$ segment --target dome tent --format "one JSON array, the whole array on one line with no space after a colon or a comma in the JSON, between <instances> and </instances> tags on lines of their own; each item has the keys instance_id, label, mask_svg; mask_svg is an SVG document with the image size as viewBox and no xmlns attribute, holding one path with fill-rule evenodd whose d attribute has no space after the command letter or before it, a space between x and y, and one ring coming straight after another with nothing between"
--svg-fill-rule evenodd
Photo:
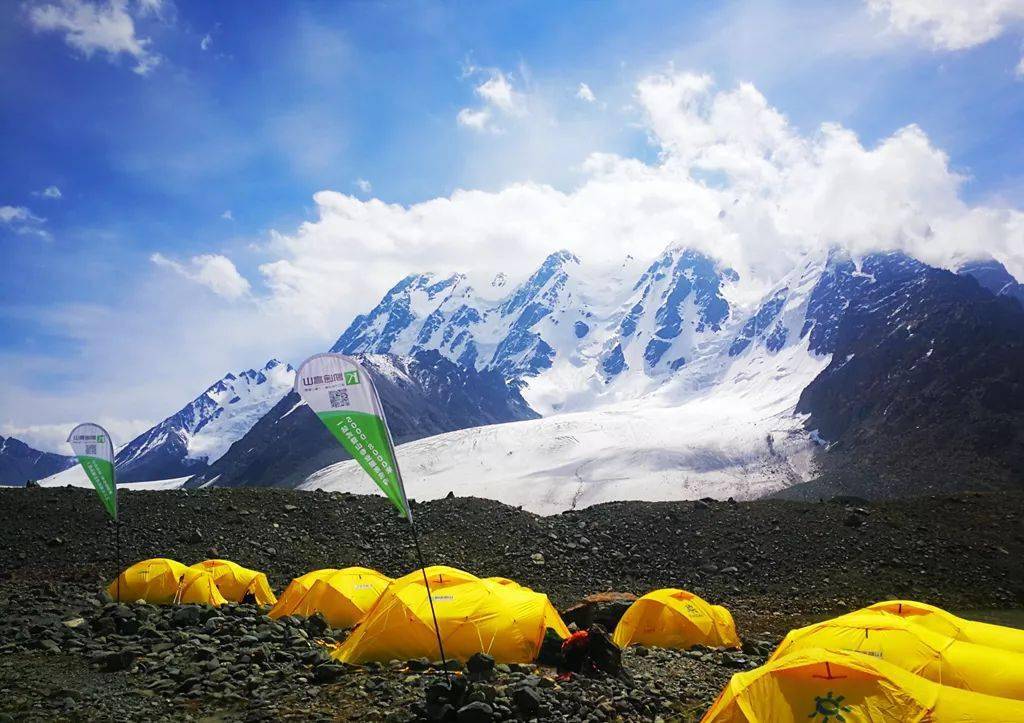
<instances>
[{"instance_id":1,"label":"dome tent","mask_svg":"<svg viewBox=\"0 0 1024 723\"><path fill-rule=\"evenodd\" d=\"M288 615L310 616L320 611L332 627L345 628L352 627L364 617L390 583L391 579L372 569L361 567L350 567L341 569L326 569L314 571L293 580L269 614L272 619Z\"/></svg>"},{"instance_id":2,"label":"dome tent","mask_svg":"<svg viewBox=\"0 0 1024 723\"><path fill-rule=\"evenodd\" d=\"M108 593L117 600L130 602L140 600L155 604L166 604L175 602L186 603L198 603L218 606L226 602L217 587L213 577L206 572L189 568L177 561L165 558L154 558L139 562L127 568L107 588Z\"/></svg>"},{"instance_id":3,"label":"dome tent","mask_svg":"<svg viewBox=\"0 0 1024 723\"><path fill-rule=\"evenodd\" d=\"M1020 653L1024 653L1024 630L965 619L929 604L905 600L890 600L873 604L864 610L882 611L900 616L908 622L957 640Z\"/></svg>"},{"instance_id":4,"label":"dome tent","mask_svg":"<svg viewBox=\"0 0 1024 723\"><path fill-rule=\"evenodd\" d=\"M992 696L943 685L923 678L885 661L860 653L814 648L808 648L771 661L754 670L735 674L702 719L702 723L750 723L761 721L776 723L827 723L865 721L912 723L1002 723L1024 720L1024 702Z\"/></svg>"},{"instance_id":5,"label":"dome tent","mask_svg":"<svg viewBox=\"0 0 1024 723\"><path fill-rule=\"evenodd\" d=\"M478 652L488 653L499 662L532 662L537 656L547 628L552 628L561 637L568 637L569 631L545 595L527 589L490 582L463 571L443 566L425 568L447 657L464 660ZM426 657L436 660L439 656L433 621L421 569L394 581L347 640L334 651L333 657L344 662L357 663Z\"/></svg>"},{"instance_id":6,"label":"dome tent","mask_svg":"<svg viewBox=\"0 0 1024 723\"><path fill-rule=\"evenodd\" d=\"M509 578L497 576L490 576L492 577L483 578L484 581L503 586L518 587L523 587L517 582Z\"/></svg>"},{"instance_id":7,"label":"dome tent","mask_svg":"<svg viewBox=\"0 0 1024 723\"><path fill-rule=\"evenodd\" d=\"M228 560L211 559L191 565L191 569L207 572L212 576L221 594L228 600L234 602L242 602L248 593L252 594L257 604L262 605L271 605L276 602L276 598L264 573L248 569Z\"/></svg>"},{"instance_id":8,"label":"dome tent","mask_svg":"<svg viewBox=\"0 0 1024 723\"><path fill-rule=\"evenodd\" d=\"M859 611L790 632L768 660L773 661L794 652L809 648L826 648L858 652L873 656L927 679L949 686L1007 698L1024 699L1024 654L954 640L908 622L899 616L879 611Z\"/></svg>"},{"instance_id":9,"label":"dome tent","mask_svg":"<svg viewBox=\"0 0 1024 723\"><path fill-rule=\"evenodd\" d=\"M615 628L613 639L616 644L623 648L633 644L671 648L689 648L697 644L718 647L738 647L740 643L732 616L724 607L710 604L698 596L684 590L667 588L653 591L636 600L627 610Z\"/></svg>"}]
</instances>

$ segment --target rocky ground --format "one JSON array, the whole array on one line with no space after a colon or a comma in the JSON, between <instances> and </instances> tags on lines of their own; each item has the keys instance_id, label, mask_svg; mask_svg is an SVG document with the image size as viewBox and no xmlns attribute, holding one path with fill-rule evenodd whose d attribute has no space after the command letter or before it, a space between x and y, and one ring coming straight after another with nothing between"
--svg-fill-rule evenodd
<instances>
[{"instance_id":1,"label":"rocky ground","mask_svg":"<svg viewBox=\"0 0 1024 723\"><path fill-rule=\"evenodd\" d=\"M639 594L660 586L684 587L733 610L746 648L739 652L630 649L623 654L628 677L555 681L552 668L499 665L460 696L461 720L696 720L734 671L757 665L788 628L891 596L921 599L953 609L1007 610L1024 607L1024 494L964 494L872 504L854 500L818 503L774 501L751 502L614 503L546 518L480 499L448 499L414 507L427 562L459 566L477 574L507 576L548 594L561 610L593 592L616 590ZM0 719L23 720L416 720L445 704L436 685L445 674L422 659L352 669L328 661L326 646L346 633L328 629L321 619L269 621L256 607L231 605L219 610L114 604L103 596L100 585L114 576L112 530L91 490L31 489L0 491ZM225 557L266 572L279 592L292 577L310 569L362 564L396 576L415 568L409 530L382 498L262 489L121 493L123 559L127 562L168 555L188 564L209 557Z\"/></svg>"}]
</instances>

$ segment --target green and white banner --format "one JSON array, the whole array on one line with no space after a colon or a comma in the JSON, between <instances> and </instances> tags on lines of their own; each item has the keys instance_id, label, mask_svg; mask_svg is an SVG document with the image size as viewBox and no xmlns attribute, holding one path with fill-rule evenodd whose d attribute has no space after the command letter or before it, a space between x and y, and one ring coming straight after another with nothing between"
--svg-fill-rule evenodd
<instances>
[{"instance_id":1,"label":"green and white banner","mask_svg":"<svg viewBox=\"0 0 1024 723\"><path fill-rule=\"evenodd\" d=\"M369 374L354 358L345 355L325 353L314 355L301 364L296 375L295 390L312 409L335 437L384 492L399 511L412 522L412 516L395 456L394 448L381 402Z\"/></svg>"},{"instance_id":2,"label":"green and white banner","mask_svg":"<svg viewBox=\"0 0 1024 723\"><path fill-rule=\"evenodd\" d=\"M75 427L69 436L68 441L106 509L113 519L117 520L117 504L114 468L114 450L110 435L101 426L91 423L84 423Z\"/></svg>"}]
</instances>

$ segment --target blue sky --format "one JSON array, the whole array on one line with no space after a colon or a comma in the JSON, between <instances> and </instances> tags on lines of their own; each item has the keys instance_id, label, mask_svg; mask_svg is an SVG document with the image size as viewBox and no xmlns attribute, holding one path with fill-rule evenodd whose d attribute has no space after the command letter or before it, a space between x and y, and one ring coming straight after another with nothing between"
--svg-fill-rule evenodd
<instances>
[{"instance_id":1,"label":"blue sky","mask_svg":"<svg viewBox=\"0 0 1024 723\"><path fill-rule=\"evenodd\" d=\"M465 189L495 194L512 184L531 183L571 195L589 179L587 159L599 152L657 167L672 151L637 88L651 74L706 73L723 92L749 82L802 138L814 139L824 123L839 124L869 150L913 123L937 154L946 156L956 196L966 207L1016 211L1024 204L1024 91L1020 2L996 0L994 19L985 27L958 27L956 17L929 16L916 0L821 2L623 2L347 3L193 2L174 0L31 0L3 5L0 28L0 242L6 267L0 279L0 351L11 378L0 398L0 430L53 448L62 424L105 414L126 435L178 408L230 368L255 366L272 354L293 361L325 346L392 281L424 262L415 254L382 256L365 284L343 278L319 293L346 296L345 304L324 305L316 319L287 305L296 295L264 266L283 260L300 269L304 221L322 236L320 190L409 208ZM459 246L423 257L458 266Z\"/></svg>"}]
</instances>

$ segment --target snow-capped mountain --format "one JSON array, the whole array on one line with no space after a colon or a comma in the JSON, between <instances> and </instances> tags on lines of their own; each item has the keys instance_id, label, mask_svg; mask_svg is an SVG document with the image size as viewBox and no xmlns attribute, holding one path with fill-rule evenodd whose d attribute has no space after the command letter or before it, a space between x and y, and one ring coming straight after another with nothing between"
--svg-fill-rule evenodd
<instances>
[{"instance_id":1,"label":"snow-capped mountain","mask_svg":"<svg viewBox=\"0 0 1024 723\"><path fill-rule=\"evenodd\" d=\"M422 350L403 357L387 355L361 355L361 361L371 375L382 400L393 436L398 443L465 428L533 418L537 416L524 402L515 387L508 385L498 372L461 367L432 350ZM189 487L213 483L219 486L264 485L294 486L314 471L348 457L322 423L293 391L285 396L218 460L189 481Z\"/></svg>"},{"instance_id":2,"label":"snow-capped mountain","mask_svg":"<svg viewBox=\"0 0 1024 723\"><path fill-rule=\"evenodd\" d=\"M728 370L752 355L771 355L796 344L815 357L829 354L836 322L861 280L852 261L837 255L808 260L755 305L739 303L740 275L699 252L679 246L668 249L645 268L628 262L619 268L588 271L574 255L564 251L550 255L532 275L497 299L478 295L462 275L439 278L431 274L411 275L394 287L370 313L357 317L331 349L345 353L390 353L404 355L431 348L461 366L501 372L509 382L520 386L529 405L543 414L586 410L647 395L668 384L679 394L704 392L728 376Z\"/></svg>"},{"instance_id":3,"label":"snow-capped mountain","mask_svg":"<svg viewBox=\"0 0 1024 723\"><path fill-rule=\"evenodd\" d=\"M333 348L340 351L406 354L432 348L458 365L501 372L545 418L449 433L407 444L401 449L411 494L428 498L452 492L493 497L545 513L613 499L674 499L714 495L756 498L817 477L823 450L842 447L843 429L818 427L813 404L796 414L797 401L812 382L844 362L833 356L847 346L850 324L893 325L902 300L913 299L919 316L942 311L937 279L961 293L960 302L973 309L991 296L969 279L935 269L899 253L879 253L856 259L837 251L807 258L777 284L754 300L739 274L699 252L675 245L644 268L628 262L618 269L589 270L567 251L550 255L528 278L497 299L476 293L463 276L416 275L404 279L368 314L358 317ZM368 489L355 464L344 461L311 475L303 487L354 490ZM1019 379L1021 371L999 367Z\"/></svg>"},{"instance_id":4,"label":"snow-capped mountain","mask_svg":"<svg viewBox=\"0 0 1024 723\"><path fill-rule=\"evenodd\" d=\"M371 310L355 318L330 350L363 356L381 392L411 495L427 499L454 492L491 497L544 513L618 499L750 498L787 491L862 489L836 472L842 458L864 479L877 479L901 452L900 426L917 430L949 426L936 420L959 419L1021 448L1024 414L1014 406L1024 383L1018 348L998 335L1024 340L1024 312L1015 299L1016 281L1000 266L965 267L960 275L936 269L897 252L855 258L838 251L806 256L768 289L705 254L677 244L650 261L627 257L619 266L589 266L565 250L552 254L519 283L498 271L479 293L464 275L413 274L403 279ZM295 372L274 360L262 369L228 375L174 415L129 444L117 454L121 480L164 480L191 474L188 485L282 485L370 492L369 482L290 389ZM948 437L932 439L926 431L904 436L946 476L983 468L995 485L1004 484L1015 457L979 443L966 453ZM915 362L920 339L901 347L906 331L936 324L935 346ZM934 381L953 377L975 403L966 417L948 406L965 405L953 388ZM941 404L922 403L917 390L942 388ZM907 492L927 485L915 476ZM900 400L902 412L890 411L890 400ZM825 474L838 481L815 487Z\"/></svg>"},{"instance_id":5,"label":"snow-capped mountain","mask_svg":"<svg viewBox=\"0 0 1024 723\"><path fill-rule=\"evenodd\" d=\"M35 481L60 472L77 463L73 456L67 456L38 450L15 438L0 436L0 485L24 485L27 480Z\"/></svg>"},{"instance_id":6,"label":"snow-capped mountain","mask_svg":"<svg viewBox=\"0 0 1024 723\"><path fill-rule=\"evenodd\" d=\"M294 368L273 358L261 368L226 374L176 413L137 437L117 452L116 467L119 481L127 482L175 478L197 473L219 458L290 391L294 380Z\"/></svg>"}]
</instances>

